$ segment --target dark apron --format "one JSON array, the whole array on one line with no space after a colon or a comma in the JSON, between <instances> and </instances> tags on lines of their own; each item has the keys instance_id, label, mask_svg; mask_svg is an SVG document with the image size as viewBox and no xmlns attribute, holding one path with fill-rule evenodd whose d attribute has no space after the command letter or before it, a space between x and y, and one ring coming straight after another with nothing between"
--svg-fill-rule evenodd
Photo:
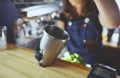
<instances>
[{"instance_id":1,"label":"dark apron","mask_svg":"<svg viewBox=\"0 0 120 78\"><path fill-rule=\"evenodd\" d=\"M93 23L90 21L87 23L86 24L84 20L81 21L72 21L68 22L68 27L67 25L66 30L70 35L70 39L67 43L66 46L67 44L68 51L72 52L73 53L77 53L81 55L84 59L86 63L93 65L95 63L99 62L100 58L100 57L102 54L102 40L101 36L97 31ZM91 52L87 53L87 47L90 47L93 49ZM86 45L85 46L85 41L90 41L90 44ZM98 47L97 52L94 52L92 53L93 50L96 51L95 49L92 48L97 48L95 47L97 46ZM90 51L89 49L88 51Z\"/></svg>"}]
</instances>

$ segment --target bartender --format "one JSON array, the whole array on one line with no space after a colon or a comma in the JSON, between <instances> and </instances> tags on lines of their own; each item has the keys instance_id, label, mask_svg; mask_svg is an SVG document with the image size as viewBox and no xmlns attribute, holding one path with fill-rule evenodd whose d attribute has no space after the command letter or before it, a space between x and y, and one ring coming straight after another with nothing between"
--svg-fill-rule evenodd
<instances>
[{"instance_id":1,"label":"bartender","mask_svg":"<svg viewBox=\"0 0 120 78\"><path fill-rule=\"evenodd\" d=\"M0 26L7 26L7 41L8 43L12 43L15 44L16 42L15 41L14 28L14 21L19 18L20 18L20 15L17 10L15 6L11 1L12 0L0 0Z\"/></svg>"},{"instance_id":2,"label":"bartender","mask_svg":"<svg viewBox=\"0 0 120 78\"><path fill-rule=\"evenodd\" d=\"M95 63L104 62L104 60L102 60L104 57L104 50L102 46L102 27L104 26L108 28L109 29L113 29L117 27L120 23L120 13L115 1L113 0L109 0L109 2L106 0L62 0L63 2L62 12L61 13L59 18L58 25L60 28L64 29L69 33L70 37L70 39L66 44L68 51L72 52L73 53L77 53L81 55L84 59L86 63L90 64L92 67Z\"/></svg>"}]
</instances>

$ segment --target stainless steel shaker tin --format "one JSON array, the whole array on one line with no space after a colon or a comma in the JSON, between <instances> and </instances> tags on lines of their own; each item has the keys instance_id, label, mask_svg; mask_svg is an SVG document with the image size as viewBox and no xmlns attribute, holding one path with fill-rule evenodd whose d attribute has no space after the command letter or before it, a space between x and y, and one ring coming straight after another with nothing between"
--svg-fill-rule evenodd
<instances>
[{"instance_id":1,"label":"stainless steel shaker tin","mask_svg":"<svg viewBox=\"0 0 120 78\"><path fill-rule=\"evenodd\" d=\"M42 38L41 39L39 49L40 47L40 51L39 52L42 56L39 57L42 59L39 59L39 64L43 66L47 66L52 64L57 57L59 53L60 53L63 48L66 41L70 39L68 38L70 38L68 33L64 30L63 30L56 26L46 26L44 29Z\"/></svg>"}]
</instances>

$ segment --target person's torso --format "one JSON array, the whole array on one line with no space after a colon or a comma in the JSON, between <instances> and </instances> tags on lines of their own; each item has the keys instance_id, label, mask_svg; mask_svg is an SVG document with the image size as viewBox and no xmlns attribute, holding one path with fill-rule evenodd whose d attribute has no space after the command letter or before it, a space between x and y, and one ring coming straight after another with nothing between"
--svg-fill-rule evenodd
<instances>
[{"instance_id":1,"label":"person's torso","mask_svg":"<svg viewBox=\"0 0 120 78\"><path fill-rule=\"evenodd\" d=\"M65 13L61 13L60 16L59 20L63 21L65 25L65 30L69 33L70 37L70 38L69 42L68 40L66 44L68 51L69 51L73 53L77 53L81 55L83 58L84 56L84 58L87 63L91 63L91 64L97 61L102 54L103 53L102 42L102 35L101 37L102 31L102 27L99 21L98 16L99 13L98 10L93 10L92 12L91 10L91 15L89 16L89 20L87 17L87 19L85 18L81 20L77 21L76 20L72 21L69 21L64 14ZM88 47L92 47L92 50L95 50L93 51L90 50L90 54L91 54L92 51L93 53L93 55L92 56L88 54L87 51L86 44L84 44L84 41L87 41L93 44L94 44L96 45L91 45L91 44L87 46Z\"/></svg>"}]
</instances>

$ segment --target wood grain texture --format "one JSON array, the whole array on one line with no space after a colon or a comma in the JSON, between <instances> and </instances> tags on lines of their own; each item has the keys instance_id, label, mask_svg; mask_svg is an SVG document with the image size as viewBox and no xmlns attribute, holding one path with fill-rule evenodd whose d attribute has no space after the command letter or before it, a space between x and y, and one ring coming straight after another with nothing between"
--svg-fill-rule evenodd
<instances>
[{"instance_id":1,"label":"wood grain texture","mask_svg":"<svg viewBox=\"0 0 120 78\"><path fill-rule=\"evenodd\" d=\"M80 65L67 62L57 59L56 60L53 64L53 65L45 67L42 67L38 65L37 61L34 56L34 51L30 49L25 48L16 46L12 44L8 44L8 48L5 50L1 50L0 53L0 78L86 78L90 70L90 69Z\"/></svg>"}]
</instances>

